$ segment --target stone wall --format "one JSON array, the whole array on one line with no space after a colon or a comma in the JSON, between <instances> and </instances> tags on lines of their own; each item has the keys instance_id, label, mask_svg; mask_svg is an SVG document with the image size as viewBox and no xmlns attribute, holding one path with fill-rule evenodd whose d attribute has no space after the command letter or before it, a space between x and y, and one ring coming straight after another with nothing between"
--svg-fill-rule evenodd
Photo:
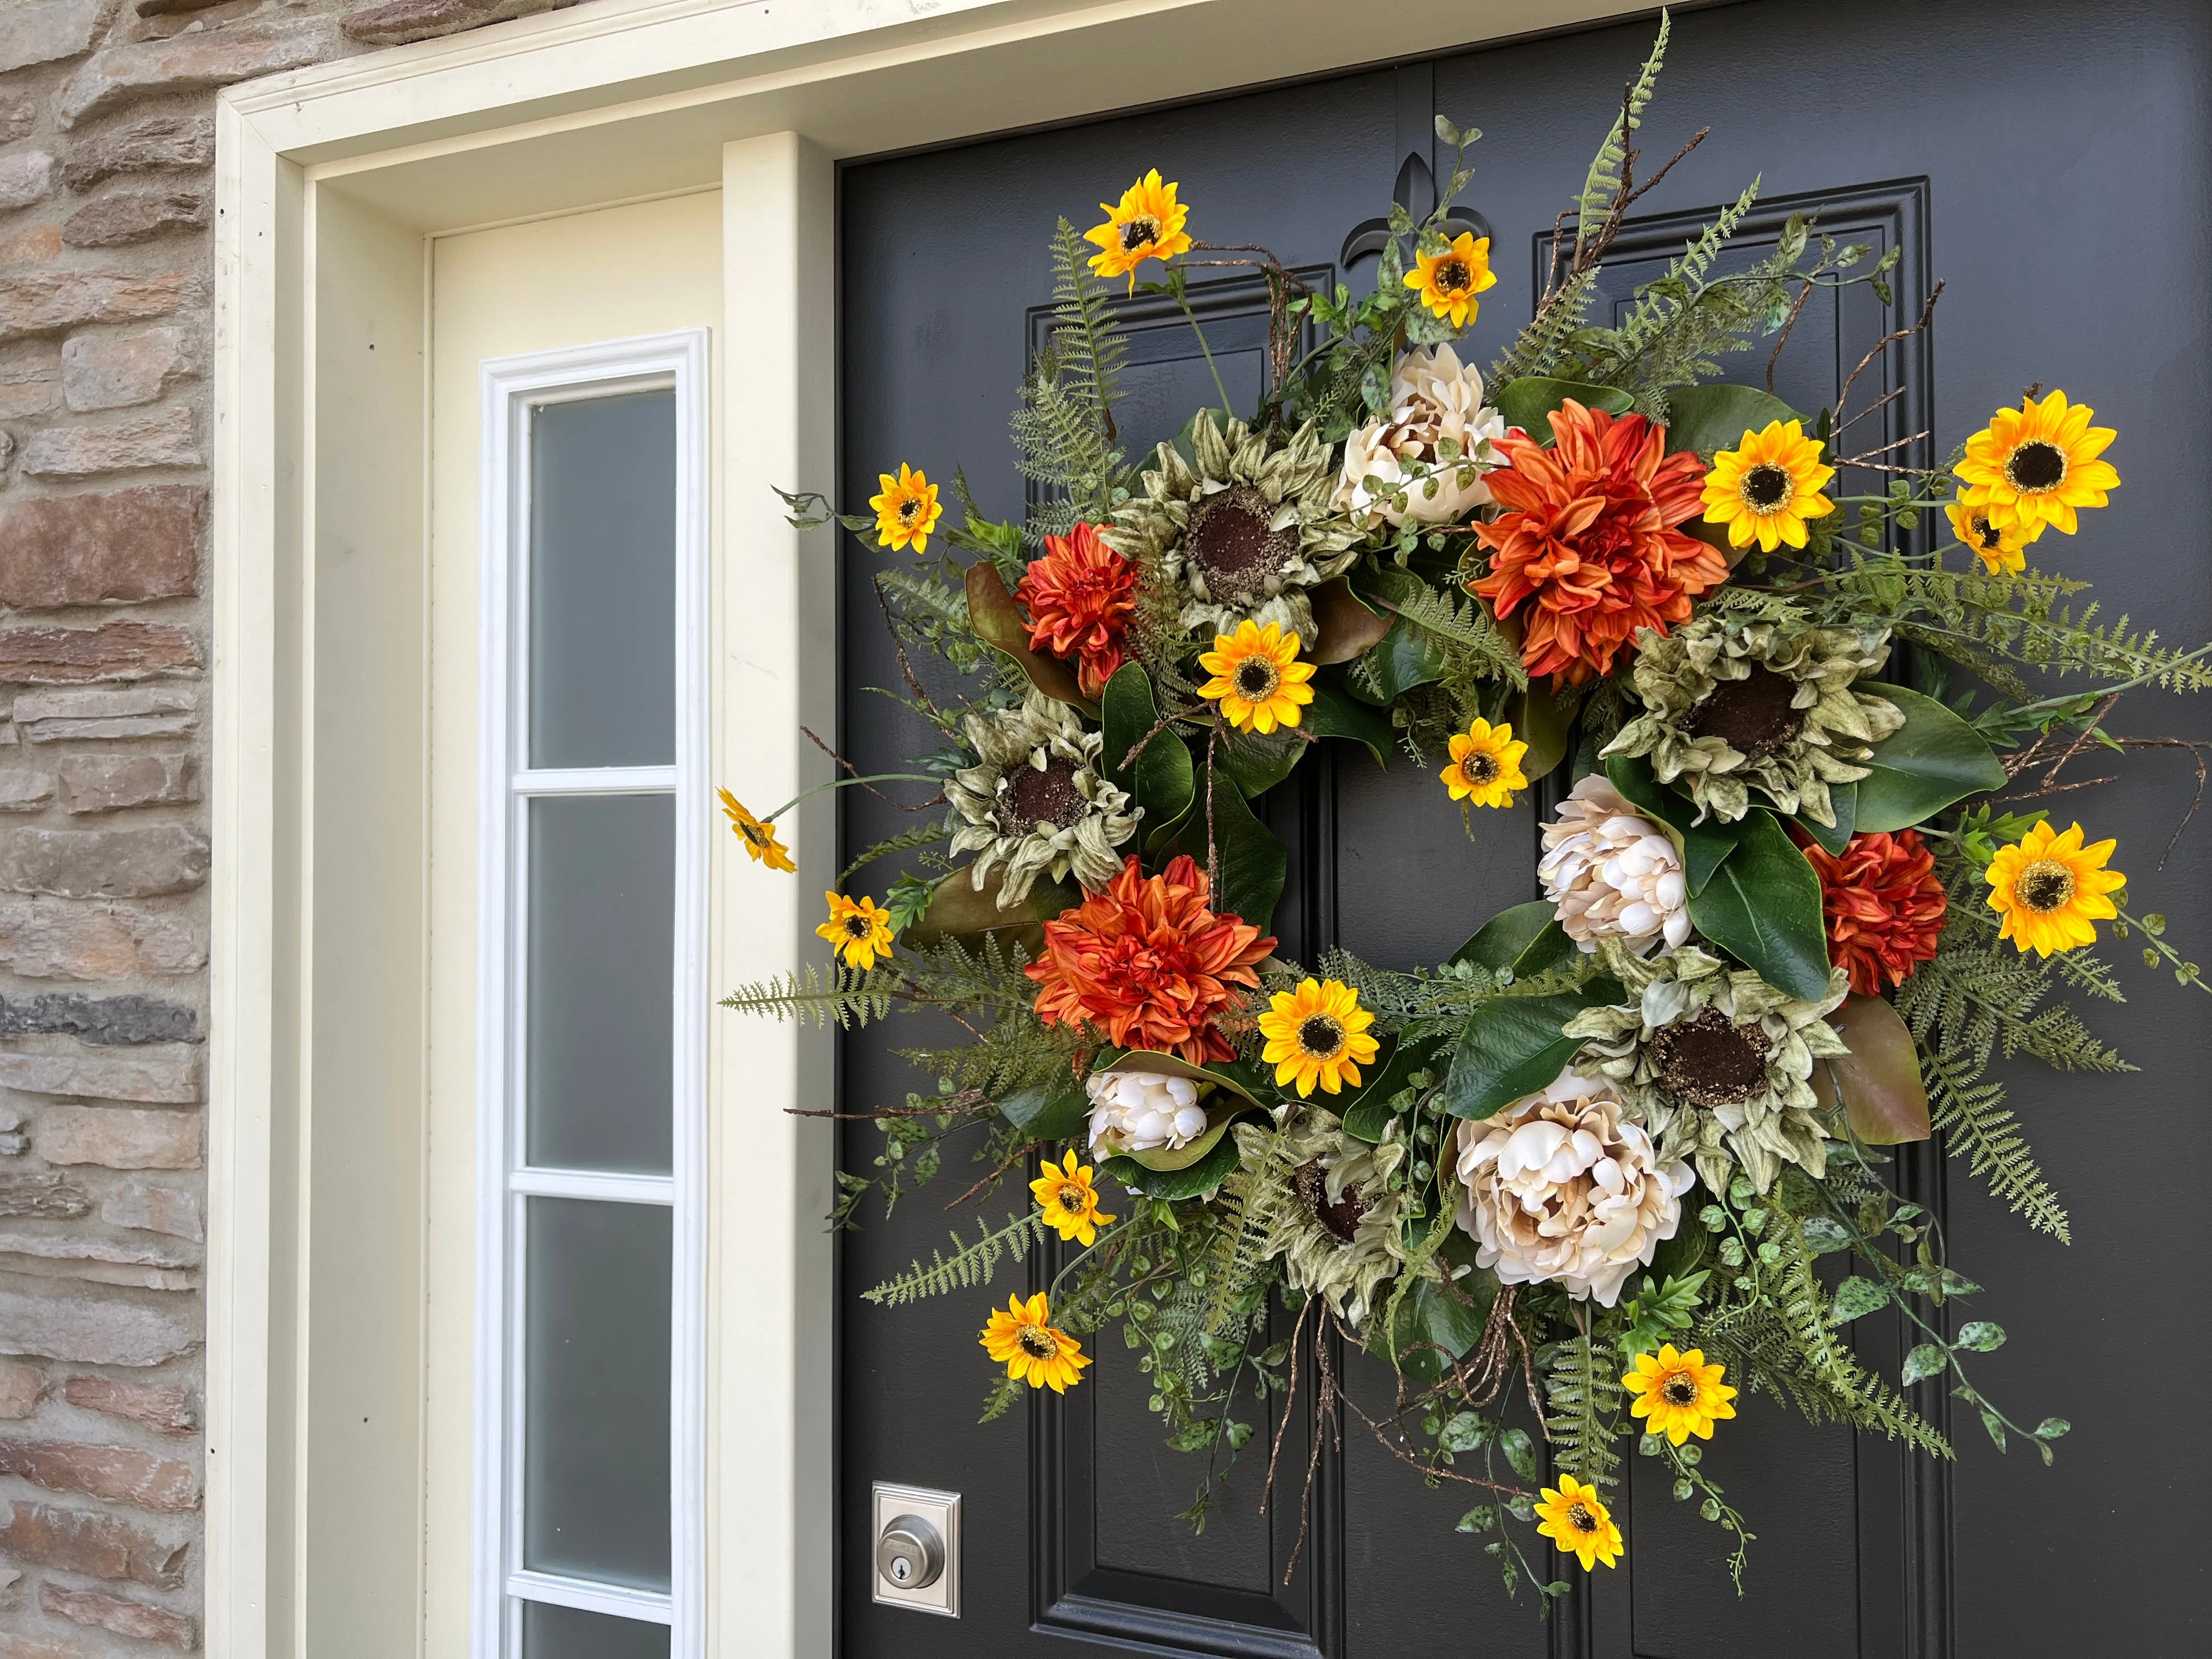
<instances>
[{"instance_id":1,"label":"stone wall","mask_svg":"<svg viewBox=\"0 0 2212 1659\"><path fill-rule=\"evenodd\" d=\"M100 1659L198 1647L200 1627L208 830L206 561L214 94L226 83L550 8L560 0L398 0L368 8L318 0L0 0L0 1659Z\"/></svg>"}]
</instances>

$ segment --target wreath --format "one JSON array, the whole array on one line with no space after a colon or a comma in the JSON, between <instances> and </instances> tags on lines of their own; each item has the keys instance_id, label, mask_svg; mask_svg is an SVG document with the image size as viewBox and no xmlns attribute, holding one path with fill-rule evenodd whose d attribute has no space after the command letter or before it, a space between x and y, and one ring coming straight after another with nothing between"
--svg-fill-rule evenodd
<instances>
[{"instance_id":1,"label":"wreath","mask_svg":"<svg viewBox=\"0 0 2212 1659\"><path fill-rule=\"evenodd\" d=\"M1854 450L1853 428L1894 397L1853 398L1862 374L1932 312L1870 350L1827 410L1791 410L1771 394L1775 361L1811 294L1864 283L1887 307L1894 263L1793 217L1763 258L1718 272L1754 183L1606 327L1590 319L1603 259L1631 205L1697 144L1640 180L1633 140L1664 55L1665 24L1566 214L1534 319L1485 374L1455 346L1493 282L1488 242L1450 220L1476 133L1436 123L1455 163L1432 214L1392 206L1373 291L1317 289L1264 250L1198 241L1176 184L1148 172L1084 233L1062 218L1052 242L1057 327L1019 390L1012 435L1036 497L1024 524L987 520L955 477L956 526L934 482L902 464L858 518L787 495L795 525L839 524L910 560L875 577L905 678L890 698L945 740L908 772L822 786L929 783L949 811L861 852L840 878L910 854L883 899L829 892L830 965L738 991L731 1008L859 1027L908 1006L949 1016L960 1041L902 1050L935 1085L872 1115L885 1139L873 1176L842 1172L838 1224L935 1176L948 1134L981 1125L980 1194L1032 1169L1033 1202L865 1294L884 1306L981 1287L1053 1235L1063 1243L1048 1288L991 1310L979 1340L1000 1371L986 1419L1033 1389L1078 1387L1095 1336L1118 1325L1175 1447L1205 1457L1192 1522L1266 1413L1306 1386L1435 1484L1456 1483L1507 1583L1563 1594L1533 1530L1589 1570L1625 1547L1612 1498L1626 1450L1657 1460L1678 1498L1729 1534L1739 1587L1753 1531L1701 1465L1700 1447L1749 1395L1952 1455L1907 1389L1937 1385L2049 1462L2066 1421L2016 1422L1971 1376L2003 1329L1951 1310L1979 1289L1949 1262L1939 1218L1900 1195L1893 1146L1935 1139L2034 1227L2065 1241L2069 1225L1990 1070L1999 1050L2074 1072L2126 1070L2065 1000L2122 999L2097 923L2186 985L2202 982L2154 915L2130 912L2114 847L2031 805L2087 750L2189 744L2107 732L2122 693L2212 684L2205 657L2069 607L2085 584L2029 567L2028 549L2119 486L2090 408L2033 386L1938 470L1910 464L1916 438ZM1429 766L1470 821L1567 769L1536 872L1546 896L1497 915L1444 963L1402 972L1336 951L1296 964L1269 935L1287 859L1253 805L1327 742ZM1207 408L1141 461L1121 447L1116 283L1189 309L1194 270L1256 271L1270 298L1268 389L1248 417ZM1395 1368L1395 1404L1372 1414L1341 1389L1332 1358L1348 1344ZM1895 1376L1869 1370L1844 1328L1891 1308L1912 1334ZM752 858L791 871L777 829L722 793ZM1721 359L1771 337L1765 388L1719 380ZM1534 1401L1553 1484L1505 1405Z\"/></svg>"}]
</instances>

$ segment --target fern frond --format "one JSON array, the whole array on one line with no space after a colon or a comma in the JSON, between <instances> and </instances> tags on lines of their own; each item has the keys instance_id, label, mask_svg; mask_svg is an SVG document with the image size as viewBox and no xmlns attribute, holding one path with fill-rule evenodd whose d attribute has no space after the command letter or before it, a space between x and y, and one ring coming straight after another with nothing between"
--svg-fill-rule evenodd
<instances>
[{"instance_id":1,"label":"fern frond","mask_svg":"<svg viewBox=\"0 0 2212 1659\"><path fill-rule=\"evenodd\" d=\"M1240 1124L1235 1132L1241 1155L1239 1166L1225 1178L1213 1205L1219 1222L1206 1268L1211 1291L1203 1331L1217 1339L1231 1331L1233 1316L1240 1328L1249 1323L1249 1306L1254 1287L1264 1282L1278 1216L1297 1200L1292 1186L1287 1121L1269 1131Z\"/></svg>"},{"instance_id":2,"label":"fern frond","mask_svg":"<svg viewBox=\"0 0 2212 1659\"><path fill-rule=\"evenodd\" d=\"M833 963L826 975L813 963L797 975L788 974L742 987L720 1000L724 1008L823 1028L833 1020L842 1029L856 1029L887 1017L895 993L904 987L903 976L893 969L879 968L861 971Z\"/></svg>"},{"instance_id":3,"label":"fern frond","mask_svg":"<svg viewBox=\"0 0 2212 1659\"><path fill-rule=\"evenodd\" d=\"M860 870L882 858L932 845L946 838L951 832L941 820L933 820L916 825L899 834L874 843L861 853L839 874L838 882L841 886Z\"/></svg>"},{"instance_id":4,"label":"fern frond","mask_svg":"<svg viewBox=\"0 0 2212 1659\"><path fill-rule=\"evenodd\" d=\"M1626 95L1622 113L1613 121L1589 169L1584 185L1577 198L1577 252L1578 256L1590 231L1607 216L1621 187L1621 170L1631 139L1640 125L1640 115L1653 97L1671 31L1671 20L1662 9L1658 33L1651 52Z\"/></svg>"},{"instance_id":5,"label":"fern frond","mask_svg":"<svg viewBox=\"0 0 2212 1659\"><path fill-rule=\"evenodd\" d=\"M1594 267L1566 279L1542 306L1504 354L1488 369L1489 384L1500 386L1522 376L1548 374L1554 370L1571 337L1583 327L1595 292L1599 268Z\"/></svg>"},{"instance_id":6,"label":"fern frond","mask_svg":"<svg viewBox=\"0 0 2212 1659\"><path fill-rule=\"evenodd\" d=\"M1480 603L1470 598L1461 603L1452 594L1424 586L1416 588L1408 584L1407 597L1395 606L1396 614L1412 624L1474 655L1482 678L1507 680L1521 690L1527 686L1527 673L1519 652L1498 629Z\"/></svg>"},{"instance_id":7,"label":"fern frond","mask_svg":"<svg viewBox=\"0 0 2212 1659\"><path fill-rule=\"evenodd\" d=\"M2007 1094L2002 1083L1982 1078L1972 1055L1952 1049L1934 1049L1922 1046L1922 1071L1928 1091L1932 1123L1948 1153L1966 1158L1971 1173L1985 1179L1993 1194L2008 1201L2014 1213L2024 1214L2031 1225L2070 1244L2069 1221L2020 1131L2014 1113L2003 1104Z\"/></svg>"},{"instance_id":8,"label":"fern frond","mask_svg":"<svg viewBox=\"0 0 2212 1659\"><path fill-rule=\"evenodd\" d=\"M1617 1485L1620 1457L1614 1446L1622 1396L1617 1374L1621 1367L1608 1348L1601 1350L1587 1333L1563 1339L1553 1350L1543 1382L1547 1409L1543 1423L1556 1468L1594 1486Z\"/></svg>"},{"instance_id":9,"label":"fern frond","mask_svg":"<svg viewBox=\"0 0 2212 1659\"><path fill-rule=\"evenodd\" d=\"M1083 238L1066 218L1058 221L1052 246L1057 325L1052 346L1074 394L1090 402L1100 416L1102 425L1110 431L1111 407L1118 394L1120 373L1128 349L1104 283L1089 267L1089 250Z\"/></svg>"},{"instance_id":10,"label":"fern frond","mask_svg":"<svg viewBox=\"0 0 2212 1659\"><path fill-rule=\"evenodd\" d=\"M957 1229L949 1235L956 1249L950 1258L933 1249L931 1266L925 1267L916 1260L907 1271L863 1292L863 1298L878 1305L898 1307L933 1296L989 1285L999 1262L1009 1256L1017 1262L1024 1260L1029 1249L1043 1238L1044 1224L1041 1212L1011 1216L1005 1227L983 1234L972 1243L963 1242Z\"/></svg>"}]
</instances>

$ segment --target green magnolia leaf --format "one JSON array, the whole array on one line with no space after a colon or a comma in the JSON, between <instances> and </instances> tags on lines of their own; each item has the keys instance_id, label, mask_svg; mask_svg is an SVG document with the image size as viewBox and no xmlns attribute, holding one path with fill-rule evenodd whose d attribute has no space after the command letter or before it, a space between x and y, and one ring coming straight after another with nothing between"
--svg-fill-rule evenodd
<instances>
[{"instance_id":1,"label":"green magnolia leaf","mask_svg":"<svg viewBox=\"0 0 2212 1659\"><path fill-rule=\"evenodd\" d=\"M1887 1286L1875 1280L1858 1277L1847 1277L1837 1286L1833 1297L1833 1315L1838 1322L1847 1322L1878 1310L1890 1303L1892 1294Z\"/></svg>"},{"instance_id":2,"label":"green magnolia leaf","mask_svg":"<svg viewBox=\"0 0 2212 1659\"><path fill-rule=\"evenodd\" d=\"M1099 1053L1088 1074L1094 1077L1110 1073L1146 1073L1177 1077L1224 1090L1252 1106L1264 1106L1271 1097L1261 1073L1241 1059L1200 1064L1168 1053L1145 1049L1109 1048Z\"/></svg>"},{"instance_id":3,"label":"green magnolia leaf","mask_svg":"<svg viewBox=\"0 0 2212 1659\"><path fill-rule=\"evenodd\" d=\"M1861 833L1893 831L1918 824L1968 795L1999 790L2008 781L2002 764L1987 742L1956 714L1935 700L1899 686L1869 682L1863 689L1896 705L1906 714L1906 725L1878 744L1867 762L1871 775L1859 782L1856 829Z\"/></svg>"},{"instance_id":4,"label":"green magnolia leaf","mask_svg":"<svg viewBox=\"0 0 2212 1659\"><path fill-rule=\"evenodd\" d=\"M1625 413L1632 407L1633 397L1615 388L1582 382L1536 376L1524 376L1510 382L1498 391L1494 405L1510 425L1519 428L1547 447L1554 441L1548 416L1571 398L1589 408L1601 409L1615 414Z\"/></svg>"},{"instance_id":5,"label":"green magnolia leaf","mask_svg":"<svg viewBox=\"0 0 2212 1659\"><path fill-rule=\"evenodd\" d=\"M1580 698L1576 695L1557 696L1534 682L1513 696L1510 720L1514 738L1530 745L1521 761L1522 774L1533 784L1555 769L1568 754L1574 717Z\"/></svg>"},{"instance_id":6,"label":"green magnolia leaf","mask_svg":"<svg viewBox=\"0 0 2212 1659\"><path fill-rule=\"evenodd\" d=\"M1826 1018L1850 1048L1850 1054L1815 1062L1811 1082L1823 1109L1832 1110L1840 1103L1855 1138L1869 1146L1890 1146L1930 1139L1929 1108L1916 1044L1903 1019L1886 1000L1854 994Z\"/></svg>"},{"instance_id":7,"label":"green magnolia leaf","mask_svg":"<svg viewBox=\"0 0 2212 1659\"><path fill-rule=\"evenodd\" d=\"M1827 995L1830 970L1819 878L1771 812L1754 808L1737 824L1738 847L1703 890L1689 898L1690 916L1695 929L1735 956L1771 985L1803 1000L1820 1000Z\"/></svg>"},{"instance_id":8,"label":"green magnolia leaf","mask_svg":"<svg viewBox=\"0 0 2212 1659\"><path fill-rule=\"evenodd\" d=\"M1855 831L1858 786L1855 781L1830 786L1830 796L1835 823L1832 825L1823 825L1808 817L1798 817L1793 820L1814 842L1832 856L1840 856Z\"/></svg>"},{"instance_id":9,"label":"green magnolia leaf","mask_svg":"<svg viewBox=\"0 0 2212 1659\"><path fill-rule=\"evenodd\" d=\"M1386 757L1397 738L1387 713L1351 696L1333 677L1318 677L1310 683L1315 694L1314 702L1302 711L1302 728L1319 738L1346 738L1364 744L1379 766L1386 764Z\"/></svg>"},{"instance_id":10,"label":"green magnolia leaf","mask_svg":"<svg viewBox=\"0 0 2212 1659\"><path fill-rule=\"evenodd\" d=\"M1005 910L998 906L1004 866L993 868L980 892L975 888L970 866L952 871L935 883L922 915L902 933L901 942L915 948L931 948L949 939L977 940L986 933L998 933L1002 941L1018 940L1034 955L1042 939L1041 923L1081 902L1081 891L1073 884L1041 879L1033 885L1025 902Z\"/></svg>"},{"instance_id":11,"label":"green magnolia leaf","mask_svg":"<svg viewBox=\"0 0 2212 1659\"><path fill-rule=\"evenodd\" d=\"M1238 732L1224 726L1213 740L1218 774L1231 780L1248 799L1257 799L1287 778L1311 744L1294 729L1279 729L1266 735L1254 732Z\"/></svg>"},{"instance_id":12,"label":"green magnolia leaf","mask_svg":"<svg viewBox=\"0 0 2212 1659\"><path fill-rule=\"evenodd\" d=\"M1358 675L1348 682L1354 696L1371 703L1386 707L1413 688L1438 679L1444 671L1448 659L1444 642L1434 635L1388 611L1389 625L1381 639L1366 654L1362 671L1376 683L1372 689ZM1386 565L1357 571L1355 586L1363 597L1386 605L1401 605L1425 585L1413 571Z\"/></svg>"},{"instance_id":13,"label":"green magnolia leaf","mask_svg":"<svg viewBox=\"0 0 2212 1659\"><path fill-rule=\"evenodd\" d=\"M1556 922L1553 906L1548 901L1538 900L1511 907L1492 917L1449 958L1452 963L1468 962L1493 971L1510 969L1517 978L1528 978L1567 963L1577 952L1574 942Z\"/></svg>"},{"instance_id":14,"label":"green magnolia leaf","mask_svg":"<svg viewBox=\"0 0 2212 1659\"><path fill-rule=\"evenodd\" d=\"M1920 1344L1907 1354L1900 1371L1901 1381L1907 1385L1942 1374L1948 1366L1948 1352L1940 1343Z\"/></svg>"},{"instance_id":15,"label":"green magnolia leaf","mask_svg":"<svg viewBox=\"0 0 2212 1659\"><path fill-rule=\"evenodd\" d=\"M1316 635L1306 658L1322 666L1352 660L1382 641L1395 618L1370 606L1356 595L1346 578L1338 576L1312 590L1309 597L1316 617Z\"/></svg>"},{"instance_id":16,"label":"green magnolia leaf","mask_svg":"<svg viewBox=\"0 0 2212 1659\"><path fill-rule=\"evenodd\" d=\"M1363 1084L1340 1102L1327 1103L1340 1115L1344 1133L1370 1144L1378 1142L1394 1115L1391 1098L1407 1087L1412 1074L1431 1064L1438 1054L1438 1045L1433 1042L1401 1043L1395 1036L1379 1036L1376 1060L1363 1069Z\"/></svg>"},{"instance_id":17,"label":"green magnolia leaf","mask_svg":"<svg viewBox=\"0 0 2212 1659\"><path fill-rule=\"evenodd\" d=\"M1582 1043L1561 1034L1566 1022L1587 1007L1618 1001L1626 994L1618 981L1600 976L1572 993L1529 997L1496 997L1476 1006L1453 1055L1446 1082L1445 1107L1455 1116L1474 1120L1487 1119L1522 1097L1543 1089L1555 1079Z\"/></svg>"},{"instance_id":18,"label":"green magnolia leaf","mask_svg":"<svg viewBox=\"0 0 2212 1659\"><path fill-rule=\"evenodd\" d=\"M1972 1352L1991 1352L2002 1346L2007 1340L2005 1332L1994 1322L1986 1321L1971 1321L1960 1327L1954 1345L1959 1348Z\"/></svg>"},{"instance_id":19,"label":"green magnolia leaf","mask_svg":"<svg viewBox=\"0 0 2212 1659\"><path fill-rule=\"evenodd\" d=\"M1741 833L1740 824L1725 823L1710 817L1700 825L1694 803L1657 783L1646 758L1616 755L1604 758L1605 774L1618 793L1645 816L1662 824L1682 853L1686 887L1692 898L1707 886L1714 873L1737 848Z\"/></svg>"},{"instance_id":20,"label":"green magnolia leaf","mask_svg":"<svg viewBox=\"0 0 2212 1659\"><path fill-rule=\"evenodd\" d=\"M1427 1383L1441 1379L1447 1367L1446 1353L1455 1359L1472 1350L1481 1339L1488 1315L1487 1299L1479 1297L1474 1288L1481 1276L1470 1275L1466 1288L1447 1287L1431 1279L1421 1279L1399 1304L1392 1334L1393 1359L1403 1375Z\"/></svg>"},{"instance_id":21,"label":"green magnolia leaf","mask_svg":"<svg viewBox=\"0 0 2212 1659\"><path fill-rule=\"evenodd\" d=\"M1771 422L1802 421L1801 415L1771 394L1752 387L1720 383L1711 383L1671 391L1667 394L1669 414L1666 446L1669 453L1692 451L1705 455L1739 446L1747 432L1763 431Z\"/></svg>"},{"instance_id":22,"label":"green magnolia leaf","mask_svg":"<svg viewBox=\"0 0 2212 1659\"><path fill-rule=\"evenodd\" d=\"M1117 1155L1106 1159L1101 1171L1143 1197L1179 1200L1212 1194L1238 1164L1238 1152L1234 1139L1223 1133L1228 1126L1225 1119L1220 1125L1210 1127L1204 1138L1206 1150L1196 1161L1180 1168L1158 1171L1149 1167L1136 1156Z\"/></svg>"},{"instance_id":23,"label":"green magnolia leaf","mask_svg":"<svg viewBox=\"0 0 2212 1659\"><path fill-rule=\"evenodd\" d=\"M1031 649L1029 629L997 567L987 558L968 568L964 577L970 622L975 634L1017 665L1037 689L1057 700L1076 707L1094 719L1099 715L1098 705L1082 696L1075 669L1070 665Z\"/></svg>"},{"instance_id":24,"label":"green magnolia leaf","mask_svg":"<svg viewBox=\"0 0 2212 1659\"><path fill-rule=\"evenodd\" d=\"M1149 679L1141 665L1131 661L1117 671L1107 686L1102 701L1103 754L1114 783L1129 793L1144 811L1146 830L1176 822L1188 811L1195 792L1195 774L1188 749L1172 729L1153 733L1159 716ZM1133 766L1121 764L1130 750L1150 736Z\"/></svg>"},{"instance_id":25,"label":"green magnolia leaf","mask_svg":"<svg viewBox=\"0 0 2212 1659\"><path fill-rule=\"evenodd\" d=\"M1211 811L1213 842L1219 855L1219 885L1212 896L1212 908L1218 913L1232 914L1267 932L1282 893L1287 872L1287 848L1255 817L1231 778L1218 773L1212 791ZM1200 775L1192 810L1176 839L1176 847L1204 868L1207 866L1208 799L1205 775Z\"/></svg>"},{"instance_id":26,"label":"green magnolia leaf","mask_svg":"<svg viewBox=\"0 0 2212 1659\"><path fill-rule=\"evenodd\" d=\"M1060 1141L1079 1137L1087 1125L1091 1103L1086 1091L1081 1086L1067 1087L1031 1087L1002 1097L996 1103L1001 1115L1035 1141Z\"/></svg>"}]
</instances>

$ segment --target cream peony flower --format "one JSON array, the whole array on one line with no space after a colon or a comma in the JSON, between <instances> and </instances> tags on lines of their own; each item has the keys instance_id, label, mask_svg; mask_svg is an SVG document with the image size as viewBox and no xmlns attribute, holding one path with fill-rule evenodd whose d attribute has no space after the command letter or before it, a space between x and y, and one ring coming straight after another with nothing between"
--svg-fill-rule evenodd
<instances>
[{"instance_id":1,"label":"cream peony flower","mask_svg":"<svg viewBox=\"0 0 2212 1659\"><path fill-rule=\"evenodd\" d=\"M1674 1237L1680 1218L1680 1199L1696 1179L1688 1163L1661 1164L1650 1138L1639 1125L1622 1120L1627 1103L1609 1079L1579 1076L1569 1069L1542 1091L1522 1098L1486 1121L1462 1123L1458 1131L1459 1225L1479 1242L1478 1266L1494 1268L1502 1284L1561 1282L1572 1296L1613 1307L1632 1272L1650 1265L1658 1243Z\"/></svg>"},{"instance_id":2,"label":"cream peony flower","mask_svg":"<svg viewBox=\"0 0 2212 1659\"><path fill-rule=\"evenodd\" d=\"M1176 1150L1189 1143L1205 1131L1209 1117L1200 1100L1199 1085L1186 1078L1133 1070L1104 1072L1087 1079L1085 1087L1092 1103L1089 1134L1090 1152L1093 1159L1153 1149Z\"/></svg>"},{"instance_id":3,"label":"cream peony flower","mask_svg":"<svg viewBox=\"0 0 2212 1659\"><path fill-rule=\"evenodd\" d=\"M1668 951L1680 947L1691 932L1684 869L1679 850L1662 828L1636 812L1601 773L1582 778L1559 808L1557 820L1545 827L1539 874L1561 926L1585 953L1594 951L1600 937L1616 936L1640 956L1663 941Z\"/></svg>"},{"instance_id":4,"label":"cream peony flower","mask_svg":"<svg viewBox=\"0 0 2212 1659\"><path fill-rule=\"evenodd\" d=\"M1389 418L1350 433L1334 506L1365 530L1378 524L1438 524L1464 520L1492 498L1482 475L1500 463L1492 447L1508 430L1502 416L1485 404L1482 376L1472 365L1462 368L1451 344L1409 350L1397 363L1389 388ZM1440 446L1448 441L1456 447L1452 459L1443 458Z\"/></svg>"}]
</instances>

